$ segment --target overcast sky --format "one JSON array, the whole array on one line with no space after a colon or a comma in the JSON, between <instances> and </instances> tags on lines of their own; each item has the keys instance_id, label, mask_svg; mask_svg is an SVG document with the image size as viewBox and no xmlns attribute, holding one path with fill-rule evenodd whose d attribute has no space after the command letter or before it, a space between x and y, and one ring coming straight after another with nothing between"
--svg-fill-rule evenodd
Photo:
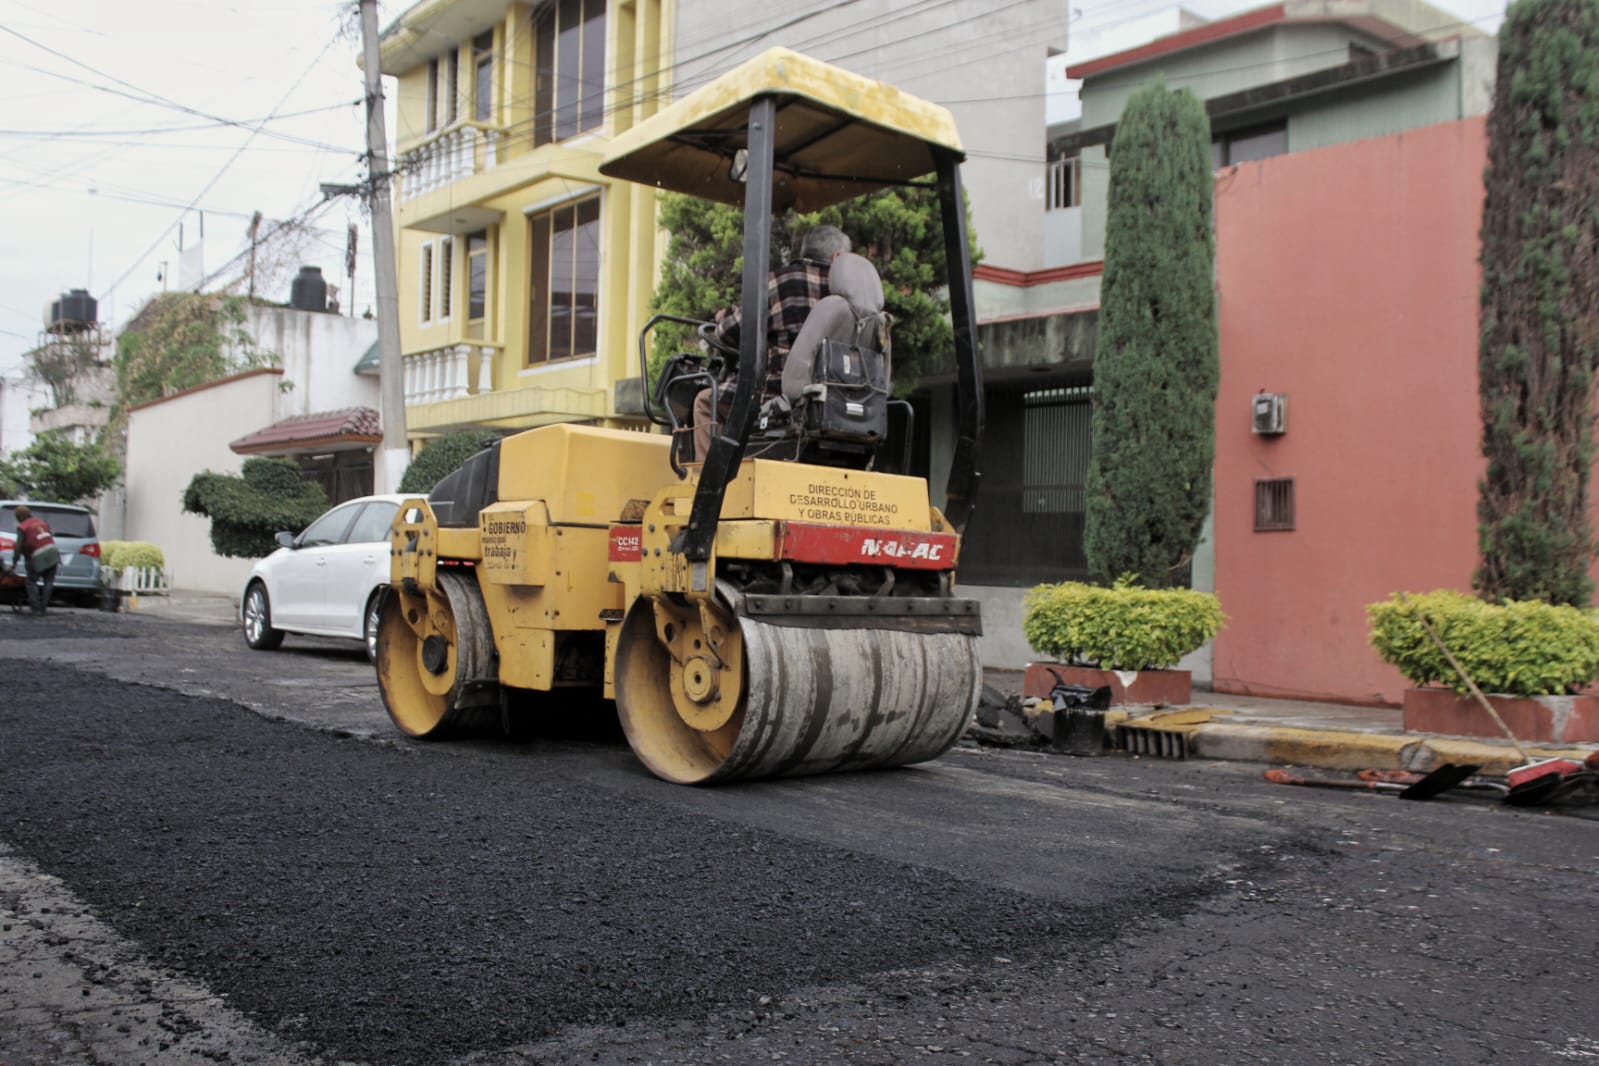
<instances>
[{"instance_id":1,"label":"overcast sky","mask_svg":"<svg viewBox=\"0 0 1599 1066\"><path fill-rule=\"evenodd\" d=\"M362 227L354 300L344 294L345 311L371 307L370 243L359 207L347 198L318 207L320 183L358 181L365 134L354 3L335 0L0 0L0 68L8 73L0 92L0 374L11 374L38 340L50 302L71 288L86 288L99 299L100 321L117 327L152 295L184 282L182 249L193 267L203 228L203 268L214 286L243 276L251 214L263 213L263 234L285 220L308 218L310 229L271 262L257 261L258 294L281 302L300 263L319 265L327 281L345 287L346 228L353 222ZM1139 43L1123 39L1145 16L1173 6L1163 0L1062 0L1073 38L1112 51ZM1504 0L1433 0L1437 6L1489 33L1496 29ZM1188 9L1213 18L1260 5L1247 0L1197 0ZM389 0L380 8L383 25L410 4Z\"/></svg>"}]
</instances>

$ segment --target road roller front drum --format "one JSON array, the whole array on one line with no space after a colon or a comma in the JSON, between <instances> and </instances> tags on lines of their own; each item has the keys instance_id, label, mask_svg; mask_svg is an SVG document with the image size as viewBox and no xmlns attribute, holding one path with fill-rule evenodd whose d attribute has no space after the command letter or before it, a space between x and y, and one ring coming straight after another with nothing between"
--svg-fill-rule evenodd
<instances>
[{"instance_id":1,"label":"road roller front drum","mask_svg":"<svg viewBox=\"0 0 1599 1066\"><path fill-rule=\"evenodd\" d=\"M945 752L965 730L980 692L981 674L974 636L953 632L914 632L866 627L868 618L855 628L782 625L737 614L724 603L698 610L640 599L626 617L617 652L616 698L623 727L636 754L657 776L679 783L699 783L886 767L930 760Z\"/></svg>"},{"instance_id":2,"label":"road roller front drum","mask_svg":"<svg viewBox=\"0 0 1599 1066\"><path fill-rule=\"evenodd\" d=\"M378 625L377 672L381 696L390 718L403 732L418 738L437 739L465 732L476 732L499 718L492 627L480 592L472 575L440 573L434 590L405 593L393 589L385 598Z\"/></svg>"}]
</instances>

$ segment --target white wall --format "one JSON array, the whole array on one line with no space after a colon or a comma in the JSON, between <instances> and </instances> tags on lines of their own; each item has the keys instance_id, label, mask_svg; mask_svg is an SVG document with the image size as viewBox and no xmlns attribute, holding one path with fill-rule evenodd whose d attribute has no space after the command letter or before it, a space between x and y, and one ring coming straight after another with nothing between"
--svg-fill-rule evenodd
<instances>
[{"instance_id":1,"label":"white wall","mask_svg":"<svg viewBox=\"0 0 1599 1066\"><path fill-rule=\"evenodd\" d=\"M30 428L30 411L48 406L51 402L50 389L34 375L30 366L20 366L0 377L0 457L26 448L33 442L33 434Z\"/></svg>"},{"instance_id":2,"label":"white wall","mask_svg":"<svg viewBox=\"0 0 1599 1066\"><path fill-rule=\"evenodd\" d=\"M954 0L940 4L907 5L896 0L865 0L799 18L792 0L738 0L731 4L702 0L681 0L676 10L674 97L680 97L705 81L774 46L784 46L883 82L950 108L969 158L962 170L978 240L988 264L1029 272L1043 267L1043 242L1039 218L1044 208L1045 61L1050 48L1065 49L1069 11L1065 0L1028 0L999 6L988 0ZM726 47L732 39L752 38L737 48Z\"/></svg>"},{"instance_id":3,"label":"white wall","mask_svg":"<svg viewBox=\"0 0 1599 1066\"><path fill-rule=\"evenodd\" d=\"M278 354L287 388L280 393L272 417L239 429L230 440L285 418L355 406L379 407L380 389L378 378L353 374L355 364L378 338L377 321L282 307L251 306L245 326L258 349Z\"/></svg>"},{"instance_id":4,"label":"white wall","mask_svg":"<svg viewBox=\"0 0 1599 1066\"><path fill-rule=\"evenodd\" d=\"M282 372L268 369L240 375L212 385L199 387L132 410L129 416L122 539L150 541L163 550L175 589L238 594L254 560L219 558L211 548L209 519L182 512L182 496L193 476L203 471L238 473L244 458L229 450L229 442L272 422Z\"/></svg>"}]
</instances>

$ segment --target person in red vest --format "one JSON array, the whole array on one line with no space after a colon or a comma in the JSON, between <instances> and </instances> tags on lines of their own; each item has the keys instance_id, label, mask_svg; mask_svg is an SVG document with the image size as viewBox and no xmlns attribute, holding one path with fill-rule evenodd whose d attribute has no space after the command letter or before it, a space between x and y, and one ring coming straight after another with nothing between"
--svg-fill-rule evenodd
<instances>
[{"instance_id":1,"label":"person in red vest","mask_svg":"<svg viewBox=\"0 0 1599 1066\"><path fill-rule=\"evenodd\" d=\"M17 538L11 563L14 571L19 558L27 561L27 593L31 612L36 615L45 615L60 561L60 553L48 524L42 518L34 517L27 505L18 505L15 510L17 522Z\"/></svg>"}]
</instances>

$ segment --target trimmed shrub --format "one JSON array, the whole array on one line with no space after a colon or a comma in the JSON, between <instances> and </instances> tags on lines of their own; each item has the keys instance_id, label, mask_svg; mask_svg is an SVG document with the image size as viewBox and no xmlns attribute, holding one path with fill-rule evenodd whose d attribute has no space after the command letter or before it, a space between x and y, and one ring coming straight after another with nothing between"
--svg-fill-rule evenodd
<instances>
[{"instance_id":1,"label":"trimmed shrub","mask_svg":"<svg viewBox=\"0 0 1599 1066\"><path fill-rule=\"evenodd\" d=\"M255 457L244 461L239 476L204 471L194 476L183 496L183 511L211 518L211 542L216 553L225 557L261 558L276 549L275 534L280 531L297 531L306 527L327 508L326 494L318 483L302 481L299 467L290 460Z\"/></svg>"},{"instance_id":2,"label":"trimmed shrub","mask_svg":"<svg viewBox=\"0 0 1599 1066\"><path fill-rule=\"evenodd\" d=\"M1184 656L1196 650L1218 633L1226 619L1215 594L1178 589L1146 589L1137 586L1133 577L1124 575L1110 588L1073 582L1037 586L1026 595L1023 631L1030 645L1040 653L1067 663L1117 670L1165 669L1173 666Z\"/></svg>"},{"instance_id":3,"label":"trimmed shrub","mask_svg":"<svg viewBox=\"0 0 1599 1066\"><path fill-rule=\"evenodd\" d=\"M457 469L468 459L500 439L500 434L488 430L476 429L454 433L431 441L413 458L402 477L397 490L402 493L427 494L437 482Z\"/></svg>"},{"instance_id":4,"label":"trimmed shrub","mask_svg":"<svg viewBox=\"0 0 1599 1066\"><path fill-rule=\"evenodd\" d=\"M1482 692L1526 696L1570 693L1599 676L1599 614L1567 605L1552 605L1535 601L1510 601L1495 605L1451 589L1411 595L1408 608L1398 596L1367 606L1373 648L1415 686L1439 684L1466 695L1470 690L1425 631L1417 617L1418 610Z\"/></svg>"},{"instance_id":5,"label":"trimmed shrub","mask_svg":"<svg viewBox=\"0 0 1599 1066\"><path fill-rule=\"evenodd\" d=\"M101 567L117 574L130 567L163 570L165 566L164 555L160 548L149 542L108 540L101 542Z\"/></svg>"}]
</instances>

